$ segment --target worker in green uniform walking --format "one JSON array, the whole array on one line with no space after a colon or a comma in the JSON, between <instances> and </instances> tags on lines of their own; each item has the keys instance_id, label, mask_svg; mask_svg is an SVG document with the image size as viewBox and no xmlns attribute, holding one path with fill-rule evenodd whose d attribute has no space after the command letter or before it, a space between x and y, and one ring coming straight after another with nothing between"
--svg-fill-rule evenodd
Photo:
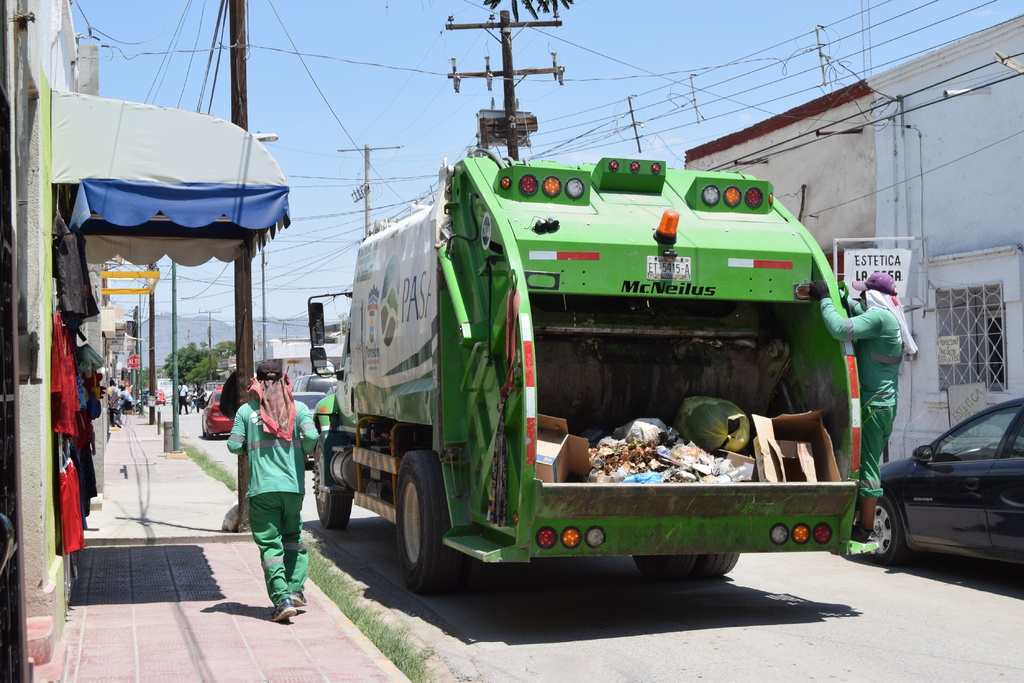
<instances>
[{"instance_id":1,"label":"worker in green uniform walking","mask_svg":"<svg viewBox=\"0 0 1024 683\"><path fill-rule=\"evenodd\" d=\"M276 361L263 361L258 367L250 388L260 397L238 408L227 446L235 455L247 451L249 464L249 521L253 537L259 549L268 593L274 607L271 619L279 623L297 614L296 607L305 606L304 585L307 577L308 557L301 535L302 524L301 515L306 455L312 452L317 440L315 424L306 406L293 400L289 380Z\"/></svg>"},{"instance_id":2,"label":"worker in green uniform walking","mask_svg":"<svg viewBox=\"0 0 1024 683\"><path fill-rule=\"evenodd\" d=\"M874 532L877 498L882 495L879 466L880 458L892 431L898 400L898 376L900 364L905 354L913 355L917 349L898 298L893 278L885 272L875 272L865 280L853 282L853 289L863 292L860 301L853 305L844 299L843 304L851 318L842 317L833 305L827 283L819 280L811 283L811 297L818 301L826 328L836 340L854 342L860 388L861 418L861 451L858 488L859 521L855 521L851 535L852 540L861 543L869 542Z\"/></svg>"}]
</instances>

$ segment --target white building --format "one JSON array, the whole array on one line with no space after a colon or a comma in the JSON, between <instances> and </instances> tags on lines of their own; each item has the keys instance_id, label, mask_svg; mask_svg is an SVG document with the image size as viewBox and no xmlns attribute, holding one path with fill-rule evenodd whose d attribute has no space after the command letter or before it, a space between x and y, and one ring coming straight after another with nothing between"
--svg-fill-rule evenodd
<instances>
[{"instance_id":1,"label":"white building","mask_svg":"<svg viewBox=\"0 0 1024 683\"><path fill-rule=\"evenodd\" d=\"M889 447L891 459L906 456L916 446L929 441L950 425L949 388L981 383L989 405L1024 393L1024 313L1020 294L1024 277L1024 227L1016 184L1024 173L1024 73L1012 57L1024 54L1024 19L1022 15L741 131L687 151L688 168L734 170L773 181L776 195L813 233L844 279L843 250L855 247L903 248L913 253L904 300L920 351L902 365L898 417Z\"/></svg>"}]
</instances>

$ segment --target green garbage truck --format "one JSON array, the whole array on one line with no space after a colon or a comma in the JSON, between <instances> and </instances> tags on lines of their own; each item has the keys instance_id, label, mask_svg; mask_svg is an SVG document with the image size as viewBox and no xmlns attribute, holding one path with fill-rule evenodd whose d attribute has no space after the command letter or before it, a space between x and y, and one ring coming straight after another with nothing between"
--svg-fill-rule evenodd
<instances>
[{"instance_id":1,"label":"green garbage truck","mask_svg":"<svg viewBox=\"0 0 1024 683\"><path fill-rule=\"evenodd\" d=\"M422 593L456 590L464 583L472 562L525 562L542 557L632 556L641 574L655 578L721 575L733 569L740 553L823 551L841 555L868 549L851 541L859 451L859 407L853 349L830 338L808 293L811 280L822 279L837 287L825 256L807 230L775 199L771 183L742 174L671 169L662 161L623 158L573 165L545 161L515 162L483 151L441 168L432 203L412 206L403 218L378 222L359 246L351 290L351 309L340 362L338 390L317 411L325 426L315 453L314 492L321 521L326 528L346 528L354 504L395 522L401 568L409 590ZM638 418L656 418L671 426L683 400L696 396L726 399L754 418L755 435L743 454L758 464L754 481L633 483L592 480L585 430L610 430ZM322 301L309 300L312 364L326 373ZM814 461L797 474L801 460L774 447L785 441L808 446Z\"/></svg>"}]
</instances>

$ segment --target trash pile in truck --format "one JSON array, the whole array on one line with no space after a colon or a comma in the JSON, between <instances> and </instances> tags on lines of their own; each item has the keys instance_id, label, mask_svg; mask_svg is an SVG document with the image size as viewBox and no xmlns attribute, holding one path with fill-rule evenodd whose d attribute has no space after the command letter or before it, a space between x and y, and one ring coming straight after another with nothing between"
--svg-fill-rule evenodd
<instances>
[{"instance_id":1,"label":"trash pile in truck","mask_svg":"<svg viewBox=\"0 0 1024 683\"><path fill-rule=\"evenodd\" d=\"M537 478L552 483L724 483L746 481L771 482L790 482L841 481L830 437L824 427L821 411L766 417L747 414L729 401L708 397L692 397L684 400L671 427L656 418L639 418L619 427L610 433L599 428L587 429L579 435L569 434L565 419L538 415Z\"/></svg>"},{"instance_id":2,"label":"trash pile in truck","mask_svg":"<svg viewBox=\"0 0 1024 683\"><path fill-rule=\"evenodd\" d=\"M633 421L615 431L612 436L602 438L596 447L589 449L591 470L587 481L593 483L722 483L751 480L754 470L753 462L738 462L741 458L733 454L726 456L714 456L696 444L682 439L674 428L668 428L657 418L645 418Z\"/></svg>"}]
</instances>

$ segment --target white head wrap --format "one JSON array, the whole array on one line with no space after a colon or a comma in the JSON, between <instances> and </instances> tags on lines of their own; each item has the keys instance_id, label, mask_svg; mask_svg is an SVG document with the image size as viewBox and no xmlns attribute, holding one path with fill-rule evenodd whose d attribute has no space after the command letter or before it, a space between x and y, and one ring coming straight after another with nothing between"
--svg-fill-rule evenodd
<instances>
[{"instance_id":1,"label":"white head wrap","mask_svg":"<svg viewBox=\"0 0 1024 683\"><path fill-rule=\"evenodd\" d=\"M918 348L910 333L909 325L907 321L901 304L895 295L890 295L870 289L864 292L866 310L873 308L884 308L892 312L899 322L902 341L904 346L904 352L909 355L915 354Z\"/></svg>"}]
</instances>

